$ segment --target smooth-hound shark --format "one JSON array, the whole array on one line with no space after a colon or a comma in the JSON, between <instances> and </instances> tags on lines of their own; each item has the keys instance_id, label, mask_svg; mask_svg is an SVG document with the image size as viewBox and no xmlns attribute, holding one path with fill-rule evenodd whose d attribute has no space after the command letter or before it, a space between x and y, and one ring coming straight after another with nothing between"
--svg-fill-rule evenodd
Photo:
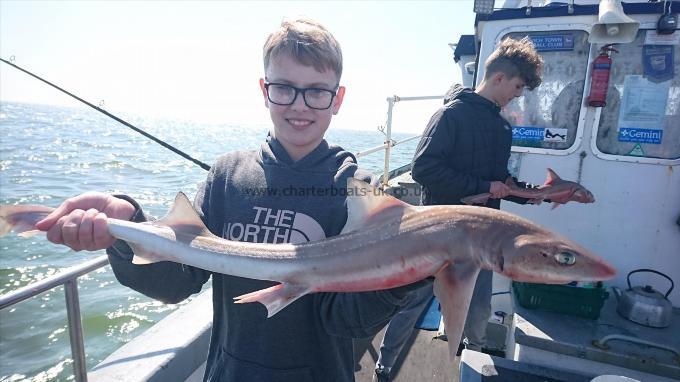
<instances>
[{"instance_id":1,"label":"smooth-hound shark","mask_svg":"<svg viewBox=\"0 0 680 382\"><path fill-rule=\"evenodd\" d=\"M447 334L451 359L455 356L477 275L480 269L488 269L518 281L546 283L565 283L573 281L594 281L612 278L615 274L614 268L579 245L523 218L499 210L469 206L411 206L353 178L348 183L348 221L340 235L322 240L300 244L270 244L230 241L210 233L185 195L179 192L167 216L155 221L138 223L108 218L107 223L111 235L127 242L134 251L133 263L140 264L168 261L186 264L214 272L248 278L275 281L280 284L234 298L236 303L260 302L265 305L270 317L305 294L320 292L355 292L387 289L406 285L434 275L434 291L439 300ZM34 225L52 211L49 207L22 205L12 206L4 205L0 207L0 235L12 230L18 233L33 230Z\"/></svg>"},{"instance_id":2,"label":"smooth-hound shark","mask_svg":"<svg viewBox=\"0 0 680 382\"><path fill-rule=\"evenodd\" d=\"M594 195L587 189L578 183L561 179L552 169L548 168L546 180L543 185L536 188L522 188L517 185L512 178L508 178L505 183L510 189L509 195L530 199L534 204L539 204L544 200L559 198L569 197L568 201L573 201L581 203L593 203L595 200ZM466 197L461 199L462 202L469 205L478 204L485 204L491 196L489 192ZM560 205L559 203L553 202L553 209Z\"/></svg>"}]
</instances>

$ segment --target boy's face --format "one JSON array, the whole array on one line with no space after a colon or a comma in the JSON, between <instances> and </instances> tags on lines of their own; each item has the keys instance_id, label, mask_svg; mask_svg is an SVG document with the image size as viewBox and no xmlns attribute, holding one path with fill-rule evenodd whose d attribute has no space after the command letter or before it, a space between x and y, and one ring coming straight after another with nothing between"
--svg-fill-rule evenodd
<instances>
[{"instance_id":1,"label":"boy's face","mask_svg":"<svg viewBox=\"0 0 680 382\"><path fill-rule=\"evenodd\" d=\"M340 86L328 109L322 110L310 108L305 104L302 93L298 93L292 105L278 105L269 101L264 79L260 79L260 86L264 97L265 105L269 109L274 128L273 135L284 147L293 160L298 160L310 153L318 146L330 124L332 116L338 113L344 96L345 88ZM337 75L331 69L321 73L312 66L304 66L288 56L282 55L271 60L269 65L265 70L266 82L289 85L300 89L309 88L318 88L334 91L338 83Z\"/></svg>"},{"instance_id":2,"label":"boy's face","mask_svg":"<svg viewBox=\"0 0 680 382\"><path fill-rule=\"evenodd\" d=\"M519 77L514 77L510 78L500 71L494 75L495 89L495 100L501 108L505 106L515 98L521 96L525 87L525 83L523 79Z\"/></svg>"}]
</instances>

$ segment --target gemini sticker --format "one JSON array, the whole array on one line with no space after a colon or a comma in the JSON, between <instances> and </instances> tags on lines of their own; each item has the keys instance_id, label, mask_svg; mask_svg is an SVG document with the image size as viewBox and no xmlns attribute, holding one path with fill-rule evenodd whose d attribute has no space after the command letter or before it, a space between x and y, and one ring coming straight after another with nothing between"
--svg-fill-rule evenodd
<instances>
[{"instance_id":1,"label":"gemini sticker","mask_svg":"<svg viewBox=\"0 0 680 382\"><path fill-rule=\"evenodd\" d=\"M525 126L514 126L512 130L512 141L533 141L556 142L567 142L568 130L564 128L549 128Z\"/></svg>"},{"instance_id":2,"label":"gemini sticker","mask_svg":"<svg viewBox=\"0 0 680 382\"><path fill-rule=\"evenodd\" d=\"M514 126L512 130L512 140L521 141L543 141L545 134L544 128L537 127L519 126Z\"/></svg>"},{"instance_id":3,"label":"gemini sticker","mask_svg":"<svg viewBox=\"0 0 680 382\"><path fill-rule=\"evenodd\" d=\"M658 144L662 144L663 130L661 129L653 129L631 128L620 128L619 131L618 140L622 142L634 142L639 143Z\"/></svg>"},{"instance_id":4,"label":"gemini sticker","mask_svg":"<svg viewBox=\"0 0 680 382\"><path fill-rule=\"evenodd\" d=\"M544 141L553 142L567 142L567 129L561 128L545 128Z\"/></svg>"}]
</instances>

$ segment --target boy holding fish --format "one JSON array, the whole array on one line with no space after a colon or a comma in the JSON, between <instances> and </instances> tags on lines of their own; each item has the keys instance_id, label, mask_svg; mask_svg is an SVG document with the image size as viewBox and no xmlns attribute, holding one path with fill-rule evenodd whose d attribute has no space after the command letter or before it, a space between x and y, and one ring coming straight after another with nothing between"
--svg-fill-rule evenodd
<instances>
[{"instance_id":1,"label":"boy holding fish","mask_svg":"<svg viewBox=\"0 0 680 382\"><path fill-rule=\"evenodd\" d=\"M342 71L342 54L339 44L328 30L313 20L299 18L285 21L268 37L263 50L265 76L259 82L265 105L268 109L274 127L260 149L226 154L219 158L195 197L194 206L211 233L226 239L262 243L300 243L319 240L340 234L347 218L346 193L332 191L344 190L350 176L369 181L372 175L359 170L352 154L326 142L324 136L333 116L339 112L346 89L339 84ZM90 192L69 199L36 226L46 232L50 241L68 246L75 250L95 250L106 248L115 275L122 284L167 303L177 303L200 290L212 275L213 301L213 327L204 381L350 381L354 379L352 338L371 336L378 332L408 299L409 293L418 283L390 290L356 293L315 293L305 295L271 318L261 304L234 304L234 297L273 286L273 282L241 278L171 262L138 265L131 263L132 251L125 242L113 238L107 231L107 217L138 222L149 220L131 197ZM290 189L303 190L321 190L320 196L283 192Z\"/></svg>"}]
</instances>

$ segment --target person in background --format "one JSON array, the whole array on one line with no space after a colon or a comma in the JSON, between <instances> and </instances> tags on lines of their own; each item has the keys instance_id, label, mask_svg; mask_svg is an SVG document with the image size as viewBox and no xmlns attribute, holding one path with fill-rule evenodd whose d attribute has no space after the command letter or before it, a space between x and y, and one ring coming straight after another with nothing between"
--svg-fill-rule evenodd
<instances>
[{"instance_id":1,"label":"person in background","mask_svg":"<svg viewBox=\"0 0 680 382\"><path fill-rule=\"evenodd\" d=\"M504 182L510 175L507 169L512 141L512 127L500 114L501 109L513 99L522 95L524 88L533 89L540 85L543 61L528 37L521 40L504 39L486 61L484 78L478 88L474 90L455 84L448 90L443 105L431 118L417 147L412 166L412 176L422 187L421 201L423 205L460 205L463 197L489 192L492 196L484 207L499 209L502 197L520 203L528 203L527 199L508 197L509 189ZM425 286L413 292L409 303L390 321L381 345L373 381L385 382L390 380L390 372L415 323L432 296L432 286ZM463 334L465 348L480 351L485 344L485 333L488 319L491 313L492 271L481 270L476 282ZM566 202L571 195L555 202ZM518 186L533 187L520 182Z\"/></svg>"},{"instance_id":2,"label":"person in background","mask_svg":"<svg viewBox=\"0 0 680 382\"><path fill-rule=\"evenodd\" d=\"M259 80L265 106L269 111L273 126L260 149L223 154L212 167L205 182L199 186L193 205L212 234L228 239L265 243L296 243L323 239L340 233L347 218L346 193L330 191L345 188L349 177L370 181L371 175L358 169L355 157L340 147L329 144L324 138L333 116L339 112L346 90L340 83L342 71L342 55L339 43L324 26L305 17L284 21L267 39L263 47L264 77ZM66 245L75 250L96 250L106 248L113 271L121 283L146 295L167 303L177 303L200 290L212 276L213 323L204 381L294 382L329 381L345 382L354 380L353 338L368 337L377 333L408 299L410 286L381 291L358 293L318 293L305 295L268 320L266 308L260 304L233 304L234 297L273 286L273 282L240 278L170 262L141 265L131 264L132 252L127 244L110 236L107 229L106 217L142 222L149 220L138 203L129 196L90 192L69 199L38 224L52 242ZM310 195L282 192L291 188L299 190L309 189L329 191Z\"/></svg>"}]
</instances>

